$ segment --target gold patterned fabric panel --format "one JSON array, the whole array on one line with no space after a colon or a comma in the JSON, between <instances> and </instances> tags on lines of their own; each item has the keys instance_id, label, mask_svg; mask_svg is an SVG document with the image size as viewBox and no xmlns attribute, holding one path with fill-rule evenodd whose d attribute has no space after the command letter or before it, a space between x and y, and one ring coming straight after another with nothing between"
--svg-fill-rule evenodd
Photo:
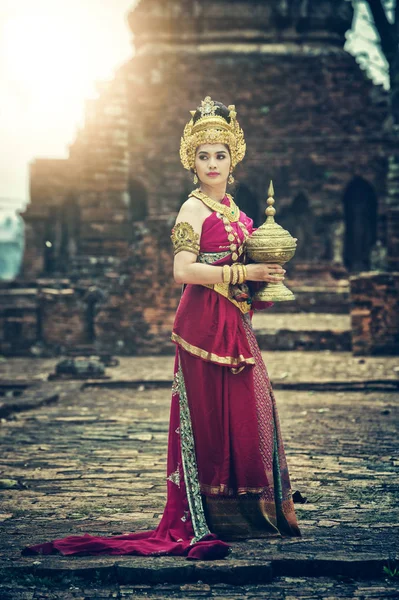
<instances>
[{"instance_id":1,"label":"gold patterned fabric panel","mask_svg":"<svg viewBox=\"0 0 399 600\"><path fill-rule=\"evenodd\" d=\"M195 536L190 543L193 544L199 541L205 536L210 534L204 512L199 484L193 432L192 429L191 419L183 373L180 366L175 376L174 387L177 392L179 397L180 419L180 429L181 451L185 483L188 502Z\"/></svg>"},{"instance_id":2,"label":"gold patterned fabric panel","mask_svg":"<svg viewBox=\"0 0 399 600\"><path fill-rule=\"evenodd\" d=\"M255 360L255 366L252 372L254 380L254 389L256 401L260 446L260 451L269 483L268 488L261 494L261 499L267 503L274 503L277 517L277 525L281 533L296 536L301 535L298 525L292 496L292 492L287 462L282 437L276 401L266 366L264 362L253 330L251 321L248 315L243 315L243 322L250 348Z\"/></svg>"},{"instance_id":3,"label":"gold patterned fabric panel","mask_svg":"<svg viewBox=\"0 0 399 600\"><path fill-rule=\"evenodd\" d=\"M243 321L244 327L251 351L256 360L254 370L253 368L254 389L256 400L257 413L260 443L260 451L265 470L267 474L270 483L269 488L265 490L263 498L269 501L275 502L273 471L273 462L274 446L273 442L274 430L274 419L272 399L270 393L270 382L267 370L260 352L258 344L254 334L250 317L244 316Z\"/></svg>"},{"instance_id":4,"label":"gold patterned fabric panel","mask_svg":"<svg viewBox=\"0 0 399 600\"><path fill-rule=\"evenodd\" d=\"M276 514L274 502L268 502L255 497L250 497L246 496L235 498L204 497L205 512L208 524L211 530L224 540L229 541L250 538L259 538L279 535L279 530L277 526Z\"/></svg>"}]
</instances>

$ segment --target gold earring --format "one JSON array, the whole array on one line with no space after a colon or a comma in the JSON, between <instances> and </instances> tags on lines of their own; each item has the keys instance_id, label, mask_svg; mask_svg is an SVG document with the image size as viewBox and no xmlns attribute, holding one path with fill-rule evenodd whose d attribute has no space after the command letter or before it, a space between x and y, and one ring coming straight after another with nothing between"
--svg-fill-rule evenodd
<instances>
[{"instance_id":1,"label":"gold earring","mask_svg":"<svg viewBox=\"0 0 399 600\"><path fill-rule=\"evenodd\" d=\"M233 184L235 180L235 179L232 174L231 172L228 178L228 182L229 184Z\"/></svg>"},{"instance_id":2,"label":"gold earring","mask_svg":"<svg viewBox=\"0 0 399 600\"><path fill-rule=\"evenodd\" d=\"M193 183L196 184L197 184L199 180L198 179L196 172L193 179Z\"/></svg>"}]
</instances>

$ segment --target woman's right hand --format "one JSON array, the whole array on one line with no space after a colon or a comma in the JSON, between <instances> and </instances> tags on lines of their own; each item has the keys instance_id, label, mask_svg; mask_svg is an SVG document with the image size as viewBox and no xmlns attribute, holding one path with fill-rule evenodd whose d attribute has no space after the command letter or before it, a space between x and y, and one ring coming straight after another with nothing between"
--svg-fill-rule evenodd
<instances>
[{"instance_id":1,"label":"woman's right hand","mask_svg":"<svg viewBox=\"0 0 399 600\"><path fill-rule=\"evenodd\" d=\"M284 275L286 271L278 264L270 263L266 264L262 263L252 263L246 265L247 275L247 279L251 281L260 281L272 283L277 282L284 280Z\"/></svg>"}]
</instances>

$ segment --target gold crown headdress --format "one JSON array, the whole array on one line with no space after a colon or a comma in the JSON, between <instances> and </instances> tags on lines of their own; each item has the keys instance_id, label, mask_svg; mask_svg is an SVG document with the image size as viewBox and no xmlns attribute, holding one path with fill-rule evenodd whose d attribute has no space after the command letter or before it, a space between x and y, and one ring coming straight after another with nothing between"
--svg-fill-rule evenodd
<instances>
[{"instance_id":1,"label":"gold crown headdress","mask_svg":"<svg viewBox=\"0 0 399 600\"><path fill-rule=\"evenodd\" d=\"M230 124L221 115L216 115L216 111L218 107L208 95L201 103L200 111L201 116L194 124L193 120L196 110L190 111L192 118L185 126L183 136L181 139L180 154L181 161L185 169L189 170L195 168L195 155L197 147L202 144L209 143L223 143L229 146L231 157L231 165L233 169L244 157L246 149L246 145L243 132L236 118L235 105L228 105Z\"/></svg>"}]
</instances>

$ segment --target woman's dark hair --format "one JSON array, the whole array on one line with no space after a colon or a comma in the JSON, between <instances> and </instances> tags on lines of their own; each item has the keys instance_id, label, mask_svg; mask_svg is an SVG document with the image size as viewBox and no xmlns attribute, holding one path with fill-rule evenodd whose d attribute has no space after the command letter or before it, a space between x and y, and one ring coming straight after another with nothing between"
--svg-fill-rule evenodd
<instances>
[{"instance_id":1,"label":"woman's dark hair","mask_svg":"<svg viewBox=\"0 0 399 600\"><path fill-rule=\"evenodd\" d=\"M216 101L214 101L214 103L217 107L216 112L215 110L216 115L222 116L227 122L228 123L230 123L231 119L229 115L229 110L225 105L220 102ZM199 119L202 116L200 111L198 107L193 118L193 123L195 124ZM189 170L193 173L196 172L192 168ZM226 145L228 149L230 154L230 148Z\"/></svg>"}]
</instances>

